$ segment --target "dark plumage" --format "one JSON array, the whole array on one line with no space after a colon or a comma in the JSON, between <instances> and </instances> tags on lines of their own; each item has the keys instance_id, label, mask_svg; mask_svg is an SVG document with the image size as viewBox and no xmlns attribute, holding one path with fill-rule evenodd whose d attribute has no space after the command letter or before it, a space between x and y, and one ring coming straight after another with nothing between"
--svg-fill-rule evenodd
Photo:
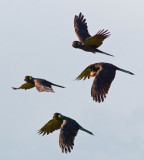
<instances>
[{"instance_id":1,"label":"dark plumage","mask_svg":"<svg viewBox=\"0 0 144 160\"><path fill-rule=\"evenodd\" d=\"M54 92L52 88L52 85L55 86L63 88L65 88L65 87L58 85L55 84L48 81L44 79L36 78L34 78L30 76L26 76L24 79L25 82L26 80L26 83L25 83L18 88L12 87L12 88L16 90L19 89L26 89L24 90L30 89L34 87L36 87L36 89L40 92L45 92L43 91L50 92Z\"/></svg>"},{"instance_id":2,"label":"dark plumage","mask_svg":"<svg viewBox=\"0 0 144 160\"><path fill-rule=\"evenodd\" d=\"M68 153L66 152L71 152L71 148L72 150L74 145L74 140L76 136L79 129L84 131L92 135L93 135L93 133L87 130L82 127L74 120L68 117L64 116L59 113L55 113L53 116L53 119L51 120L42 127L38 132L38 133L43 135L51 133L56 130L59 129L60 129L59 140L59 145L62 150L62 152Z\"/></svg>"},{"instance_id":3,"label":"dark plumage","mask_svg":"<svg viewBox=\"0 0 144 160\"><path fill-rule=\"evenodd\" d=\"M133 73L117 67L115 65L107 63L94 63L96 64L92 64L87 67L76 79L79 80L83 79L84 81L87 77L89 79L91 75L91 77L95 77L95 78L92 85L91 90L91 96L92 96L94 101L99 102L99 103L104 101L104 98L106 98L106 94L108 94L108 90L109 90L111 84L115 77L116 71L117 70L133 75L134 75Z\"/></svg>"},{"instance_id":4,"label":"dark plumage","mask_svg":"<svg viewBox=\"0 0 144 160\"><path fill-rule=\"evenodd\" d=\"M87 25L86 20L82 14L81 12L79 15L80 16L75 15L74 22L74 28L77 36L79 40L80 41L74 41L72 44L72 45L74 48L78 48L88 52L96 53L96 52L104 54L111 56L113 56L113 55L106 53L98 49L97 48L102 45L102 44L104 40L105 39L110 36L110 32L107 31L109 30L104 30L104 29L99 31L96 35L92 36L89 34Z\"/></svg>"}]
</instances>

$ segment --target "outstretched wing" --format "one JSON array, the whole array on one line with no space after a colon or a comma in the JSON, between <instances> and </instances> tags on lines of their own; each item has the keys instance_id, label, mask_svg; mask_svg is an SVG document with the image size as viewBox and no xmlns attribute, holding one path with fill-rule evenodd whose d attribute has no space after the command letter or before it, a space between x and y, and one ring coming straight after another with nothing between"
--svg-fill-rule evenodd
<instances>
[{"instance_id":1,"label":"outstretched wing","mask_svg":"<svg viewBox=\"0 0 144 160\"><path fill-rule=\"evenodd\" d=\"M76 136L79 129L79 125L75 122L76 123L65 121L64 121L62 125L62 127L60 131L59 142L60 148L61 146L62 152L68 153L66 152L71 152L71 148L72 150L74 145L74 140Z\"/></svg>"},{"instance_id":2,"label":"outstretched wing","mask_svg":"<svg viewBox=\"0 0 144 160\"><path fill-rule=\"evenodd\" d=\"M85 80L87 77L89 80L90 76L90 66L92 65L89 65L76 79L77 80L81 80L81 79Z\"/></svg>"},{"instance_id":3,"label":"outstretched wing","mask_svg":"<svg viewBox=\"0 0 144 160\"><path fill-rule=\"evenodd\" d=\"M36 79L34 80L36 89L40 92L54 92L51 86L52 84L52 83L47 81L43 79Z\"/></svg>"},{"instance_id":4,"label":"outstretched wing","mask_svg":"<svg viewBox=\"0 0 144 160\"><path fill-rule=\"evenodd\" d=\"M107 31L109 30L103 30L105 29L101 30L95 35L87 39L86 40L84 44L84 46L93 46L97 48L101 45L102 45L102 44L104 40L105 39L109 37L110 36L110 32Z\"/></svg>"},{"instance_id":5,"label":"outstretched wing","mask_svg":"<svg viewBox=\"0 0 144 160\"><path fill-rule=\"evenodd\" d=\"M80 13L79 16L75 15L74 22L74 26L76 34L78 38L81 43L84 43L87 38L91 37L91 36L88 31L87 22L86 24L86 19L84 19L84 15L83 17L82 13Z\"/></svg>"},{"instance_id":6,"label":"outstretched wing","mask_svg":"<svg viewBox=\"0 0 144 160\"><path fill-rule=\"evenodd\" d=\"M106 98L106 94L107 94L111 84L114 79L116 71L114 69L104 68L106 69L101 68L100 69L97 73L92 85L91 92L91 96L92 96L94 101L99 102L99 103L104 101L104 98Z\"/></svg>"},{"instance_id":7,"label":"outstretched wing","mask_svg":"<svg viewBox=\"0 0 144 160\"><path fill-rule=\"evenodd\" d=\"M35 85L30 83L24 83L24 84L17 88L13 87L11 87L15 90L20 89L26 89L24 90L30 89L34 87L35 87Z\"/></svg>"},{"instance_id":8,"label":"outstretched wing","mask_svg":"<svg viewBox=\"0 0 144 160\"><path fill-rule=\"evenodd\" d=\"M43 135L43 137L46 133L48 136L48 134L53 132L54 131L58 129L60 129L62 122L55 120L57 119L53 119L51 120L42 127L38 132L38 133Z\"/></svg>"}]
</instances>

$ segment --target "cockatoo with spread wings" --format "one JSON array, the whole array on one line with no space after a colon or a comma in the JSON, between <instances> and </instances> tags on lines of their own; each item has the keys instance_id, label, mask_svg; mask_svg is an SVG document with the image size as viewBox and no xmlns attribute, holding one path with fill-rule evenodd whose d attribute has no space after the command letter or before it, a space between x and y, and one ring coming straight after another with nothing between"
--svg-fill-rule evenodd
<instances>
[{"instance_id":1,"label":"cockatoo with spread wings","mask_svg":"<svg viewBox=\"0 0 144 160\"><path fill-rule=\"evenodd\" d=\"M38 132L38 133L43 135L43 137L46 133L48 135L50 133L54 132L56 130L60 129L59 140L59 145L62 150L62 152L68 153L66 152L71 152L71 148L72 150L74 145L74 140L78 132L78 130L81 130L86 132L92 135L93 135L93 133L85 129L81 126L74 120L59 113L54 113L53 118L53 119L46 123Z\"/></svg>"},{"instance_id":2,"label":"cockatoo with spread wings","mask_svg":"<svg viewBox=\"0 0 144 160\"><path fill-rule=\"evenodd\" d=\"M44 79L36 78L35 78L31 76L27 76L24 78L24 82L25 81L27 82L25 83L19 87L18 88L12 87L14 90L21 89L26 89L24 90L30 89L34 87L36 87L36 89L40 92L54 92L52 88L52 85L55 86L63 88L65 88L65 87L52 83Z\"/></svg>"},{"instance_id":3,"label":"cockatoo with spread wings","mask_svg":"<svg viewBox=\"0 0 144 160\"><path fill-rule=\"evenodd\" d=\"M79 40L80 41L74 41L72 44L72 45L74 48L78 48L88 52L96 53L96 52L104 54L111 56L114 56L110 54L109 54L98 49L97 48L101 46L104 40L110 36L110 32L107 31L109 30L103 30L105 29L98 31L98 33L96 35L92 36L89 34L87 25L86 20L82 14L81 12L79 15L80 16L75 15L74 22L74 28L77 36Z\"/></svg>"},{"instance_id":4,"label":"cockatoo with spread wings","mask_svg":"<svg viewBox=\"0 0 144 160\"><path fill-rule=\"evenodd\" d=\"M91 96L92 96L94 101L99 102L99 103L104 101L104 98L106 98L106 94L108 94L109 89L111 85L111 84L115 77L116 71L117 70L133 75L134 75L133 73L123 69L119 68L118 67L114 65L109 63L105 63L101 62L102 63L97 63L89 65L76 79L79 80L83 79L84 81L87 77L89 79L91 77L95 77L95 78L92 85L91 90Z\"/></svg>"}]
</instances>

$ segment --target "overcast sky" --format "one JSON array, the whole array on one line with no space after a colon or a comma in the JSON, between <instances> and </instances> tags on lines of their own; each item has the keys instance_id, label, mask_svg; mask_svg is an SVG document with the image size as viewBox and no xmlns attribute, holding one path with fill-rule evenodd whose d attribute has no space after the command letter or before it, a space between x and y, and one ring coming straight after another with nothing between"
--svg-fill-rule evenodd
<instances>
[{"instance_id":1,"label":"overcast sky","mask_svg":"<svg viewBox=\"0 0 144 160\"><path fill-rule=\"evenodd\" d=\"M144 160L144 99L144 77L143 73L144 57L143 45L144 33L144 4L143 0L86 0L51 0L5 0L0 2L0 55L1 91L0 130L0 159L5 160L38 160L42 159L55 160L75 160L79 159L88 160L88 159L95 160ZM99 104L93 101L90 94L93 79L82 81L76 81L75 79L87 66L97 62L107 62L135 73L134 76L118 71L107 96L104 102ZM59 145L59 130L53 133L43 137L37 134L37 130L50 120L55 112L59 112L74 119L85 128L93 132L95 136L92 136L80 130L75 140L75 146L71 153L67 154L62 154ZM106 55L89 53L72 47L72 42L79 39L76 36L73 23L75 14L79 15L79 11L83 13L87 21L89 31L91 35L95 34L101 29L107 29L111 32L111 36L105 40L103 44L99 49L116 56L114 58ZM43 78L54 83L65 86L65 89L53 87L55 93L39 93L35 88L27 91L23 90L13 91L11 87L18 87L24 83L24 78L27 74L34 77Z\"/></svg>"}]
</instances>

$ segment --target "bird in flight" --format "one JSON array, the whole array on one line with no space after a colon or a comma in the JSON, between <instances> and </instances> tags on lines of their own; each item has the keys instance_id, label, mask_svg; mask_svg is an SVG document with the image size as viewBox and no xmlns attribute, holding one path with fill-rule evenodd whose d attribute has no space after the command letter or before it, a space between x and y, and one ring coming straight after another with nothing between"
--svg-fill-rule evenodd
<instances>
[{"instance_id":1,"label":"bird in flight","mask_svg":"<svg viewBox=\"0 0 144 160\"><path fill-rule=\"evenodd\" d=\"M135 74L133 73L128 71L117 67L117 66L114 65L109 63L105 63L101 62L102 63L97 63L89 65L76 79L77 80L81 80L81 79L85 80L86 78L95 77L95 78L92 85L91 90L91 96L92 96L94 101L99 102L99 103L104 101L104 98L106 98L106 93L107 95L111 84L115 77L116 71L117 70L133 75Z\"/></svg>"},{"instance_id":2,"label":"bird in flight","mask_svg":"<svg viewBox=\"0 0 144 160\"><path fill-rule=\"evenodd\" d=\"M53 118L54 119L52 119L43 126L38 132L38 133L43 135L43 137L46 133L48 135L50 133L54 132L56 130L60 129L59 140L59 145L62 150L62 154L64 151L65 153L70 152L73 148L74 144L74 140L78 132L78 130L81 130L86 132L92 135L93 135L93 133L87 130L82 127L74 120L59 113L54 113Z\"/></svg>"},{"instance_id":3,"label":"bird in flight","mask_svg":"<svg viewBox=\"0 0 144 160\"><path fill-rule=\"evenodd\" d=\"M52 83L44 79L36 78L35 78L31 76L25 76L24 81L26 81L26 83L25 83L19 87L18 88L12 87L14 90L21 89L26 89L24 90L30 89L34 87L36 87L36 89L40 92L54 92L52 88L52 85L55 86L63 88L65 88L65 87Z\"/></svg>"},{"instance_id":4,"label":"bird in flight","mask_svg":"<svg viewBox=\"0 0 144 160\"><path fill-rule=\"evenodd\" d=\"M75 15L74 20L74 28L77 36L79 40L80 41L74 41L72 44L72 45L74 48L78 48L88 52L96 53L96 52L104 54L111 56L114 56L110 54L109 54L98 49L97 48L102 45L103 41L110 36L110 32L107 31L109 30L103 30L105 29L98 31L96 35L92 36L89 34L87 25L86 20L82 14L81 12L79 15L80 16Z\"/></svg>"}]
</instances>

